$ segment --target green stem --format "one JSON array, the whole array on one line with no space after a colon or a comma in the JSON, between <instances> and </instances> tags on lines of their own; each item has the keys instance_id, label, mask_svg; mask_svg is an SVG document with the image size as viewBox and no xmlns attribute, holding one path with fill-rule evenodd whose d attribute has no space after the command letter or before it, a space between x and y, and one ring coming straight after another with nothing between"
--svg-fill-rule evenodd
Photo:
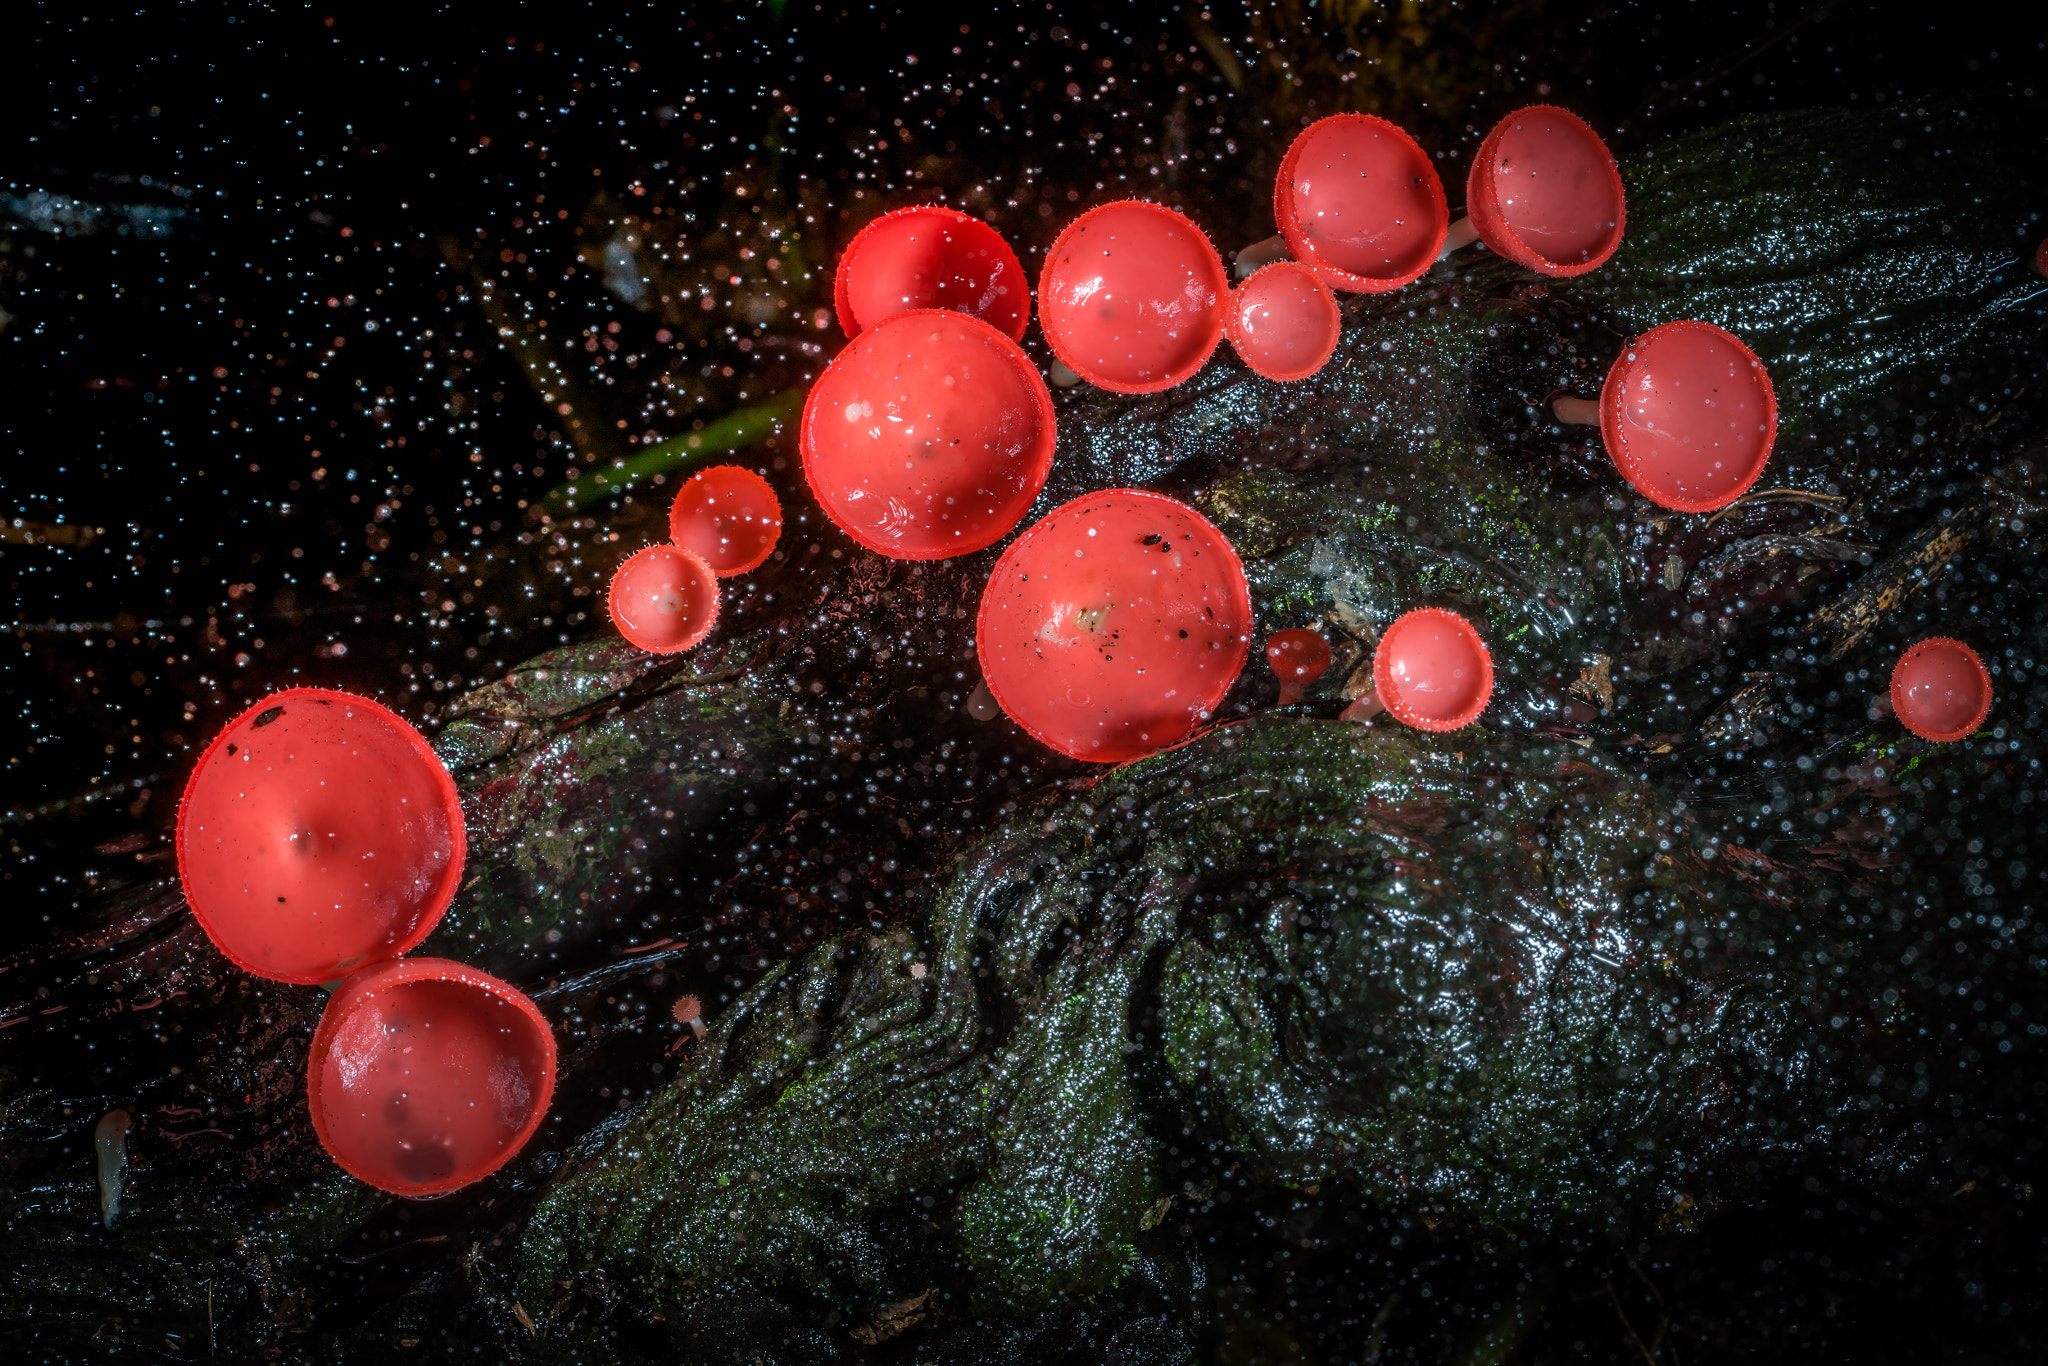
<instances>
[{"instance_id":1,"label":"green stem","mask_svg":"<svg viewBox=\"0 0 2048 1366\"><path fill-rule=\"evenodd\" d=\"M735 410L699 430L646 447L552 490L538 506L541 512L556 516L617 494L654 475L669 473L705 458L744 449L765 440L800 409L806 390L796 386L755 405Z\"/></svg>"}]
</instances>

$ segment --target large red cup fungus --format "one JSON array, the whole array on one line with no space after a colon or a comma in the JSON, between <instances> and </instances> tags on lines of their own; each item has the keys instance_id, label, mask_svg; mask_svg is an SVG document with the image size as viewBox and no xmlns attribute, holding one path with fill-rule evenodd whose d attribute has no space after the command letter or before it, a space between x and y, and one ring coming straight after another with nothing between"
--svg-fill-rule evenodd
<instances>
[{"instance_id":1,"label":"large red cup fungus","mask_svg":"<svg viewBox=\"0 0 2048 1366\"><path fill-rule=\"evenodd\" d=\"M663 544L644 548L626 560L613 575L608 594L609 611L616 628L634 647L656 654L673 654L692 649L710 635L719 611L719 590L714 570L700 555L679 545Z\"/></svg>"},{"instance_id":2,"label":"large red cup fungus","mask_svg":"<svg viewBox=\"0 0 2048 1366\"><path fill-rule=\"evenodd\" d=\"M1965 739L1979 728L1988 714L1993 694L1991 679L1979 655L1971 647L1953 639L1936 637L1918 641L1901 656L1893 671L1890 686L1892 705L1899 720L1914 734L1925 740L1944 743Z\"/></svg>"},{"instance_id":3,"label":"large red cup fungus","mask_svg":"<svg viewBox=\"0 0 2048 1366\"><path fill-rule=\"evenodd\" d=\"M930 308L948 309L978 317L1020 342L1024 334L1030 307L1028 284L1015 253L992 226L965 213L938 206L915 206L884 214L862 229L841 257L834 281L837 317L850 338L899 311Z\"/></svg>"},{"instance_id":4,"label":"large red cup fungus","mask_svg":"<svg viewBox=\"0 0 2048 1366\"><path fill-rule=\"evenodd\" d=\"M1711 324L1683 319L1657 326L1629 343L1609 371L1598 403L1562 396L1552 404L1560 422L1599 423L1606 451L1624 478L1648 500L1675 511L1708 512L1727 506L1749 490L1766 466L1777 431L1777 406L1769 375L1757 357L1737 337Z\"/></svg>"},{"instance_id":5,"label":"large red cup fungus","mask_svg":"<svg viewBox=\"0 0 2048 1366\"><path fill-rule=\"evenodd\" d=\"M1482 713L1492 694L1493 674L1490 654L1476 629L1460 614L1441 608L1419 608L1406 613L1389 626L1378 643L1373 660L1373 687L1385 708L1406 725L1432 732L1445 732L1468 726Z\"/></svg>"},{"instance_id":6,"label":"large red cup fungus","mask_svg":"<svg viewBox=\"0 0 2048 1366\"><path fill-rule=\"evenodd\" d=\"M1037 369L1014 341L978 319L946 310L918 310L897 315L863 331L826 369L807 398L799 433L805 476L826 513L855 541L883 555L906 560L943 559L985 548L1014 529L1042 488L1051 467L1056 433L1050 394Z\"/></svg>"},{"instance_id":7,"label":"large red cup fungus","mask_svg":"<svg viewBox=\"0 0 2048 1366\"><path fill-rule=\"evenodd\" d=\"M315 1132L334 1160L350 1174L385 1191L414 1197L445 1193L481 1179L507 1162L532 1135L548 1109L556 1075L556 1048L549 1025L531 1000L512 986L480 970L449 960L422 958L382 962L348 977L331 998L315 1031L308 1063L308 1101Z\"/></svg>"},{"instance_id":8,"label":"large red cup fungus","mask_svg":"<svg viewBox=\"0 0 2048 1366\"><path fill-rule=\"evenodd\" d=\"M179 812L175 851L184 894L201 928L234 964L258 976L299 985L329 982L373 961L403 954L422 941L438 922L459 884L465 855L464 823L455 785L439 758L410 723L376 702L336 690L296 688L270 695L229 723L207 748L186 785Z\"/></svg>"},{"instance_id":9,"label":"large red cup fungus","mask_svg":"<svg viewBox=\"0 0 2048 1366\"><path fill-rule=\"evenodd\" d=\"M1498 254L1539 273L1559 277L1582 275L1605 263L1622 242L1625 224L1625 196L1619 173L1604 142L1583 120L1561 108L1537 104L1511 113L1492 129L1476 154L1467 179L1467 219L1453 225L1448 236L1451 250L1478 238Z\"/></svg>"},{"instance_id":10,"label":"large red cup fungus","mask_svg":"<svg viewBox=\"0 0 2048 1366\"><path fill-rule=\"evenodd\" d=\"M1008 547L991 574L977 617L976 646L985 681L1003 711L1043 744L1077 759L1119 763L1152 754L1181 740L1219 705L1247 659L1251 621L1250 595L1241 563L1227 539L1194 508L1156 493L1118 488L1087 494L1055 509Z\"/></svg>"},{"instance_id":11,"label":"large red cup fungus","mask_svg":"<svg viewBox=\"0 0 2048 1366\"><path fill-rule=\"evenodd\" d=\"M1428 156L1405 131L1377 116L1339 113L1316 122L1295 138L1282 163L1275 185L1275 218L1293 258L1311 266L1335 290L1377 293L1401 288L1419 278L1440 255L1449 221L1445 194Z\"/></svg>"},{"instance_id":12,"label":"large red cup fungus","mask_svg":"<svg viewBox=\"0 0 2048 1366\"><path fill-rule=\"evenodd\" d=\"M1333 353L1341 334L1341 317L1333 292L1310 267L1295 261L1267 264L1231 291L1225 331L1237 353L1254 372L1270 380L1285 382L1307 378L1321 369Z\"/></svg>"},{"instance_id":13,"label":"large red cup fungus","mask_svg":"<svg viewBox=\"0 0 2048 1366\"><path fill-rule=\"evenodd\" d=\"M1267 661L1281 684L1281 703L1286 704L1299 701L1308 687L1312 686L1328 669L1332 657L1328 643L1320 633L1306 628L1288 628L1273 633L1268 639L1265 649Z\"/></svg>"},{"instance_id":14,"label":"large red cup fungus","mask_svg":"<svg viewBox=\"0 0 2048 1366\"><path fill-rule=\"evenodd\" d=\"M773 550L782 529L781 506L771 486L759 475L740 466L713 466L686 480L671 506L669 522L672 542L700 556L720 578L745 574L762 564Z\"/></svg>"},{"instance_id":15,"label":"large red cup fungus","mask_svg":"<svg viewBox=\"0 0 2048 1366\"><path fill-rule=\"evenodd\" d=\"M1112 392L1134 394L1158 392L1187 380L1208 360L1222 334L1229 282L1219 255L1201 229L1183 215L1157 204L1132 200L1102 205L1083 213L1063 230L1046 256L1039 283L1040 325L1057 358L1086 381Z\"/></svg>"}]
</instances>

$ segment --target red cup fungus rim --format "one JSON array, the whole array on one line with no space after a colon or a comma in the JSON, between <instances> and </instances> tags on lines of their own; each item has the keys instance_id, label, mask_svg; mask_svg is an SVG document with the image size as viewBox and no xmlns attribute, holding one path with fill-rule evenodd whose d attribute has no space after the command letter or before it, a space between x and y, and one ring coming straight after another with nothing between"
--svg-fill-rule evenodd
<instances>
[{"instance_id":1,"label":"red cup fungus rim","mask_svg":"<svg viewBox=\"0 0 2048 1366\"><path fill-rule=\"evenodd\" d=\"M1225 311L1225 333L1237 354L1249 368L1262 377L1277 382L1292 382L1307 378L1319 372L1333 355L1342 335L1341 310L1328 284L1314 268L1301 261L1282 260L1262 266L1232 289ZM1257 301L1256 287L1264 276L1267 286L1287 275L1301 276L1312 282L1325 306L1328 324L1328 340L1311 361L1285 371L1269 368L1254 356L1255 347L1244 326L1243 311Z\"/></svg>"},{"instance_id":2,"label":"red cup fungus rim","mask_svg":"<svg viewBox=\"0 0 2048 1366\"><path fill-rule=\"evenodd\" d=\"M1494 679L1491 657L1482 636L1467 618L1452 610L1436 607L1423 607L1406 612L1387 627L1374 650L1372 677L1376 693L1389 712L1405 725L1428 732L1441 733L1458 730L1475 722L1491 701ZM1433 622L1451 625L1455 635L1468 645L1480 667L1480 678L1475 700L1451 717L1433 717L1421 711L1401 693L1393 677L1391 655L1398 637L1413 627Z\"/></svg>"},{"instance_id":3,"label":"red cup fungus rim","mask_svg":"<svg viewBox=\"0 0 2048 1366\"><path fill-rule=\"evenodd\" d=\"M386 956L371 962L389 961L408 952L431 935L459 888L466 857L466 829L458 789L445 764L417 729L395 711L368 697L339 690L311 687L290 687L263 697L227 723L207 746L187 780L181 796L175 835L175 852L181 890L194 917L215 947L235 966L257 977L299 985L317 985L334 979L335 973L283 973L252 960L235 937L225 934L208 907L208 892L195 881L190 828L195 793L218 760L232 754L244 721L260 723L264 713L302 703L344 707L367 714L396 733L429 774L452 845L447 871L423 904L412 929L387 948Z\"/></svg>"},{"instance_id":4,"label":"red cup fungus rim","mask_svg":"<svg viewBox=\"0 0 2048 1366\"><path fill-rule=\"evenodd\" d=\"M1711 512L1730 505L1751 490L1768 465L1778 428L1778 407L1768 370L1748 346L1727 330L1703 321L1686 319L1659 324L1629 341L1610 368L1599 399L1602 442L1618 470L1634 489L1655 504L1674 511L1693 513ZM1656 487L1624 439L1623 427L1627 380L1657 340L1690 332L1704 332L1732 345L1747 359L1765 408L1764 431L1753 466L1737 485L1712 498L1688 498Z\"/></svg>"},{"instance_id":5,"label":"red cup fungus rim","mask_svg":"<svg viewBox=\"0 0 2048 1366\"><path fill-rule=\"evenodd\" d=\"M1040 273L1039 290L1041 332L1057 358L1080 378L1097 387L1117 394L1138 395L1161 392L1185 382L1207 365L1223 335L1231 291L1229 276L1221 257L1205 231L1189 217L1169 207L1147 200L1123 199L1096 206L1077 216L1064 227L1047 253ZM1160 379L1139 383L1117 380L1099 372L1071 352L1056 327L1047 323L1047 300L1053 288L1055 267L1072 235L1085 229L1091 222L1113 212L1134 209L1147 211L1188 230L1207 251L1200 263L1207 267L1216 303L1213 317L1205 323L1204 341L1196 352Z\"/></svg>"},{"instance_id":6,"label":"red cup fungus rim","mask_svg":"<svg viewBox=\"0 0 2048 1366\"><path fill-rule=\"evenodd\" d=\"M613 574L607 593L607 606L614 625L629 644L650 654L667 655L685 652L701 644L715 627L721 608L721 596L716 573L702 556L684 546L666 542L644 547L625 560ZM668 555L680 556L692 574L699 575L708 587L708 609L703 618L688 635L673 643L646 643L635 638L621 618L619 598L622 583L634 566Z\"/></svg>"},{"instance_id":7,"label":"red cup fungus rim","mask_svg":"<svg viewBox=\"0 0 2048 1366\"><path fill-rule=\"evenodd\" d=\"M850 340L895 312L864 320L857 318L852 299L852 273L858 269L858 259L863 245L870 245L910 219L923 217L941 219L986 240L983 245L996 249L1016 294L1018 305L1013 325L996 329L1009 335L1013 341L1022 342L1030 315L1029 282L1013 249L997 229L981 218L937 203L906 206L880 215L861 228L841 255L834 277L834 303L837 319ZM918 306L912 305L898 311L907 311Z\"/></svg>"},{"instance_id":8,"label":"red cup fungus rim","mask_svg":"<svg viewBox=\"0 0 2048 1366\"><path fill-rule=\"evenodd\" d=\"M671 505L669 523L672 543L704 560L715 576L721 579L743 575L759 567L774 552L782 526L782 511L779 499L769 482L753 470L737 465L713 465L700 470L684 481ZM718 568L709 555L684 542L681 523L684 513L684 501L694 489L707 488L713 475L729 483L743 483L767 500L770 515L763 521L772 521L775 534L768 537L757 553L745 561L726 568Z\"/></svg>"},{"instance_id":9,"label":"red cup fungus rim","mask_svg":"<svg viewBox=\"0 0 2048 1366\"><path fill-rule=\"evenodd\" d=\"M1892 672L1889 686L1894 713L1907 730L1921 739L1936 743L1953 743L1967 738L1978 730L1988 716L1994 697L1991 677L1979 654L1967 643L1948 637L1927 637L1915 643L1902 653ZM1973 668L1981 689L1981 703L1966 724L1949 731L1937 732L1924 728L1913 719L1908 703L1905 675L1910 666L1924 656L1938 650L1954 651Z\"/></svg>"},{"instance_id":10,"label":"red cup fungus rim","mask_svg":"<svg viewBox=\"0 0 2048 1366\"><path fill-rule=\"evenodd\" d=\"M1558 279L1584 275L1608 262L1624 240L1626 223L1626 196L1620 174L1603 139L1579 116L1558 106L1539 104L1519 108L1501 119L1488 134L1475 155L1467 178L1467 212L1489 249L1529 269ZM1599 160L1615 202L1615 222L1604 247L1582 263L1555 262L1525 242L1499 206L1497 180L1493 173L1500 144L1514 121L1533 114L1561 120L1588 139L1605 154Z\"/></svg>"},{"instance_id":11,"label":"red cup fungus rim","mask_svg":"<svg viewBox=\"0 0 2048 1366\"><path fill-rule=\"evenodd\" d=\"M336 989L317 1024L307 1062L307 1097L313 1128L327 1154L350 1176L389 1193L415 1198L443 1194L475 1183L506 1165L530 1140L549 1110L556 1079L558 1051L550 1024L529 996L495 976L458 961L435 958L391 959L367 966L346 978ZM510 1006L532 1029L543 1065L529 1101L530 1112L524 1123L492 1159L471 1165L442 1180L409 1185L390 1184L364 1167L346 1143L338 1143L323 1103L322 1071L349 1012L366 1005L378 993L417 982L449 983L472 988Z\"/></svg>"},{"instance_id":12,"label":"red cup fungus rim","mask_svg":"<svg viewBox=\"0 0 2048 1366\"><path fill-rule=\"evenodd\" d=\"M1440 257L1449 225L1448 202L1431 159L1404 129L1378 116L1360 113L1339 113L1324 117L1300 132L1289 146L1274 182L1274 219L1294 258L1311 266L1330 287L1352 293L1383 293L1403 288L1421 277ZM1416 179L1425 186L1433 218L1426 251L1420 252L1413 267L1390 277L1361 276L1334 264L1314 248L1305 231L1293 186L1297 164L1317 135L1338 124L1364 125L1392 136L1407 155Z\"/></svg>"}]
</instances>

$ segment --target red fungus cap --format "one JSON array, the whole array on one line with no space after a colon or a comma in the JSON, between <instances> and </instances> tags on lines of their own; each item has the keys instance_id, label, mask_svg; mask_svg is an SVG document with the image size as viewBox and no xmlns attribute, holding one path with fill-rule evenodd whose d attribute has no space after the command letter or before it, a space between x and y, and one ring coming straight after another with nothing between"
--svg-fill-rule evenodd
<instances>
[{"instance_id":1,"label":"red fungus cap","mask_svg":"<svg viewBox=\"0 0 2048 1366\"><path fill-rule=\"evenodd\" d=\"M1301 688L1312 686L1329 667L1332 655L1327 642L1320 633L1308 628L1289 628L1274 633L1268 639L1265 650L1268 663L1284 685L1291 684Z\"/></svg>"},{"instance_id":2,"label":"red fungus cap","mask_svg":"<svg viewBox=\"0 0 2048 1366\"><path fill-rule=\"evenodd\" d=\"M881 554L908 561L946 558L985 548L1014 529L1041 490L1051 467L1056 433L1051 397L1042 377L1016 342L978 319L948 310L904 312L867 329L834 359L810 391L801 421L800 444L806 478L827 515L855 541Z\"/></svg>"},{"instance_id":3,"label":"red fungus cap","mask_svg":"<svg viewBox=\"0 0 2048 1366\"><path fill-rule=\"evenodd\" d=\"M1333 293L1311 267L1297 261L1282 261L1262 267L1233 290L1225 317L1226 332L1236 352L1255 373L1274 381L1286 382L1307 378L1321 369L1333 353L1341 334L1341 316Z\"/></svg>"},{"instance_id":4,"label":"red fungus cap","mask_svg":"<svg viewBox=\"0 0 2048 1366\"><path fill-rule=\"evenodd\" d=\"M1567 110L1537 104L1517 111L1498 122L1477 151L1467 180L1467 212L1487 247L1530 270L1557 277L1579 276L1604 264L1622 242L1626 220L1623 184L1607 146L1585 122Z\"/></svg>"},{"instance_id":5,"label":"red fungus cap","mask_svg":"<svg viewBox=\"0 0 2048 1366\"><path fill-rule=\"evenodd\" d=\"M548 1109L556 1077L556 1046L548 1023L528 996L490 974L457 962L423 957L379 963L347 978L329 1001L316 1028L308 1061L308 1102L314 1129L325 1149L346 1172L380 1189L405 1196L428 1196L464 1187L500 1168L531 1137Z\"/></svg>"},{"instance_id":6,"label":"red fungus cap","mask_svg":"<svg viewBox=\"0 0 2048 1366\"><path fill-rule=\"evenodd\" d=\"M1014 251L989 223L951 208L927 205L895 210L872 221L858 233L839 260L834 288L837 317L849 338L900 311L931 308L948 309L979 318L1021 342L1030 312L1029 286Z\"/></svg>"},{"instance_id":7,"label":"red fungus cap","mask_svg":"<svg viewBox=\"0 0 2048 1366\"><path fill-rule=\"evenodd\" d=\"M1442 608L1419 608L1402 615L1384 632L1373 656L1373 688L1390 713L1405 724L1430 732L1445 732L1468 726L1482 713L1491 696L1494 676L1489 652L1477 630L1462 615Z\"/></svg>"},{"instance_id":8,"label":"red fungus cap","mask_svg":"<svg viewBox=\"0 0 2048 1366\"><path fill-rule=\"evenodd\" d=\"M681 653L702 643L716 623L721 597L715 572L703 558L691 550L671 543L646 547L627 559L614 574L609 588L608 606L614 625L631 645L653 654Z\"/></svg>"},{"instance_id":9,"label":"red fungus cap","mask_svg":"<svg viewBox=\"0 0 2048 1366\"><path fill-rule=\"evenodd\" d=\"M1001 708L1039 742L1077 759L1115 763L1147 756L1180 741L1219 705L1246 661L1251 623L1250 595L1241 563L1227 539L1195 509L1158 493L1118 488L1087 494L1055 509L1011 544L992 571L977 618L976 647L986 684Z\"/></svg>"},{"instance_id":10,"label":"red fungus cap","mask_svg":"<svg viewBox=\"0 0 2048 1366\"><path fill-rule=\"evenodd\" d=\"M768 481L747 468L726 465L707 468L685 482L671 505L669 523L672 542L700 556L720 578L748 573L764 562L777 544L782 526L780 503Z\"/></svg>"},{"instance_id":11,"label":"red fungus cap","mask_svg":"<svg viewBox=\"0 0 2048 1366\"><path fill-rule=\"evenodd\" d=\"M1971 647L1953 639L1937 637L1920 640L1903 653L1892 672L1890 688L1894 712L1909 731L1923 739L1943 743L1963 740L1978 729L1988 715L1993 695L1991 678L1979 655Z\"/></svg>"},{"instance_id":12,"label":"red fungus cap","mask_svg":"<svg viewBox=\"0 0 2048 1366\"><path fill-rule=\"evenodd\" d=\"M1383 119L1366 114L1338 114L1324 118L1303 131L1289 147L1275 182L1275 220L1294 258L1311 266L1332 289L1379 294L1406 286L1421 276L1440 256L1448 226L1447 201L1431 160L1405 131Z\"/></svg>"},{"instance_id":13,"label":"red fungus cap","mask_svg":"<svg viewBox=\"0 0 2048 1366\"><path fill-rule=\"evenodd\" d=\"M1660 506L1683 512L1707 512L1732 504L1756 482L1768 461L1777 430L1777 406L1769 375L1760 361L1740 340L1719 327L1700 321L1675 321L1655 327L1630 342L1610 370L1599 401L1604 446L1617 468L1638 492Z\"/></svg>"},{"instance_id":14,"label":"red fungus cap","mask_svg":"<svg viewBox=\"0 0 2048 1366\"><path fill-rule=\"evenodd\" d=\"M175 853L185 897L201 927L232 963L256 975L288 983L314 984L335 980L368 963L401 955L420 943L438 922L459 885L465 854L464 821L454 782L426 740L404 719L372 700L338 691L297 687L270 695L228 724L204 752L186 785L179 811Z\"/></svg>"},{"instance_id":15,"label":"red fungus cap","mask_svg":"<svg viewBox=\"0 0 2048 1366\"><path fill-rule=\"evenodd\" d=\"M1118 394L1161 392L1188 379L1207 362L1222 334L1229 284L1221 258L1202 230L1181 213L1147 201L1127 200L1102 205L1085 212L1064 228L1045 258L1039 282L1040 319L1046 340L1061 361L1087 382Z\"/></svg>"}]
</instances>

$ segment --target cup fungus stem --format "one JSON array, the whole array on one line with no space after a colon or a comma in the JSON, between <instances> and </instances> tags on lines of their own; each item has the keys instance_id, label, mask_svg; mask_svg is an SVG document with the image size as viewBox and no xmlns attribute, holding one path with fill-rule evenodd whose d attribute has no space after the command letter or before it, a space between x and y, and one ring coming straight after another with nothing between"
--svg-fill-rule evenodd
<instances>
[{"instance_id":1,"label":"cup fungus stem","mask_svg":"<svg viewBox=\"0 0 2048 1366\"><path fill-rule=\"evenodd\" d=\"M1062 362L1056 359L1051 364L1048 371L1048 378L1051 386L1063 389L1069 389L1081 383L1081 376Z\"/></svg>"},{"instance_id":2,"label":"cup fungus stem","mask_svg":"<svg viewBox=\"0 0 2048 1366\"><path fill-rule=\"evenodd\" d=\"M1291 259L1291 255L1284 236L1277 234L1240 249L1234 259L1234 273L1238 279L1245 279L1262 267L1277 261Z\"/></svg>"},{"instance_id":3,"label":"cup fungus stem","mask_svg":"<svg viewBox=\"0 0 2048 1366\"><path fill-rule=\"evenodd\" d=\"M1554 400L1552 406L1558 422L1565 425L1600 425L1599 401L1566 395L1561 395Z\"/></svg>"},{"instance_id":4,"label":"cup fungus stem","mask_svg":"<svg viewBox=\"0 0 2048 1366\"><path fill-rule=\"evenodd\" d=\"M101 1213L104 1227L111 1230L119 1215L121 1198L127 1165L126 1134L132 1123L131 1117L124 1109L113 1109L100 1120L94 1131Z\"/></svg>"},{"instance_id":5,"label":"cup fungus stem","mask_svg":"<svg viewBox=\"0 0 2048 1366\"><path fill-rule=\"evenodd\" d=\"M1447 230L1443 247L1437 259L1442 260L1459 250L1479 240L1480 234L1476 222L1468 216L1458 219L1450 224Z\"/></svg>"}]
</instances>

